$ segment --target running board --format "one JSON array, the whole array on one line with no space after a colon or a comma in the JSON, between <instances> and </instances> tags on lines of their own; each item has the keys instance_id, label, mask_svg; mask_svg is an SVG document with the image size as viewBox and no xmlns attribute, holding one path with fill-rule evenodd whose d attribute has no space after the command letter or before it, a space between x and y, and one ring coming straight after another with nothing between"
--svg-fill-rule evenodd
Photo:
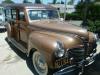
<instances>
[{"instance_id":1,"label":"running board","mask_svg":"<svg viewBox=\"0 0 100 75\"><path fill-rule=\"evenodd\" d=\"M10 38L9 41L10 42L17 48L24 53L26 53L27 49L15 40L12 38Z\"/></svg>"}]
</instances>

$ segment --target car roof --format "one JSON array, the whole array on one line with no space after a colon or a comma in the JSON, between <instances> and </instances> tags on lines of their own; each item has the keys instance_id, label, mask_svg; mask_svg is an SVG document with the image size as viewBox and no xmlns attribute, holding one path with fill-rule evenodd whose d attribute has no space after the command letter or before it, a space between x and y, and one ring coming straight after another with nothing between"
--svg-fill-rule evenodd
<instances>
[{"instance_id":1,"label":"car roof","mask_svg":"<svg viewBox=\"0 0 100 75\"><path fill-rule=\"evenodd\" d=\"M36 9L34 8L38 9L36 8L47 9L56 9L56 8L50 5L38 4L28 3L24 3L22 4L3 4L5 5L1 4L6 8L15 8L19 9L23 8L21 9L26 8L33 8Z\"/></svg>"}]
</instances>

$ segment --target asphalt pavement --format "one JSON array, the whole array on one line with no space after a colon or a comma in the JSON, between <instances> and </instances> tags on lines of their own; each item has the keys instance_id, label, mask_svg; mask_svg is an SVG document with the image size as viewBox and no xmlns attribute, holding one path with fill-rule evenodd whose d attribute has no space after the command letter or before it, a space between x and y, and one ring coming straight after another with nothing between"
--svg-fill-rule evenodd
<instances>
[{"instance_id":1,"label":"asphalt pavement","mask_svg":"<svg viewBox=\"0 0 100 75\"><path fill-rule=\"evenodd\" d=\"M28 67L27 63L26 65L26 59L25 61L26 57L25 54L24 54L19 51L18 50L18 49L13 46L11 48L11 45L9 45L6 39L7 34L5 33L7 32L1 32L0 35L0 75L35 75ZM20 55L16 54L19 52Z\"/></svg>"}]
</instances>

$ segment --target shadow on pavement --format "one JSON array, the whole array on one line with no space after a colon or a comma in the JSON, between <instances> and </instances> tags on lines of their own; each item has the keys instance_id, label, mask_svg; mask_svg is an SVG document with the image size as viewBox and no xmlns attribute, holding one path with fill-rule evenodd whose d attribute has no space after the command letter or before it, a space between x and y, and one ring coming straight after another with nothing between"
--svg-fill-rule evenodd
<instances>
[{"instance_id":1,"label":"shadow on pavement","mask_svg":"<svg viewBox=\"0 0 100 75\"><path fill-rule=\"evenodd\" d=\"M22 52L19 50L17 50L19 49L15 47L12 43L7 40L7 38L5 39L12 50L20 57L25 60L27 59L27 58L26 54Z\"/></svg>"},{"instance_id":2,"label":"shadow on pavement","mask_svg":"<svg viewBox=\"0 0 100 75\"><path fill-rule=\"evenodd\" d=\"M32 65L32 61L31 63L30 59L28 59L27 55L19 50L11 43L6 39L8 38L4 39L6 40L8 44L15 53L24 60L26 61L26 64L33 74L33 75L37 75L36 74L34 71L34 67Z\"/></svg>"}]
</instances>

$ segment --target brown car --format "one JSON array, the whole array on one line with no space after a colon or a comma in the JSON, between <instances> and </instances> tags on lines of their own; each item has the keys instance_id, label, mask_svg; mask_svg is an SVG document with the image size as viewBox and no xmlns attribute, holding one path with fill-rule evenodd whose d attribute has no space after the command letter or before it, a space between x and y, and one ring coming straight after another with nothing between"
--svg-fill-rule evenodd
<instances>
[{"instance_id":1,"label":"brown car","mask_svg":"<svg viewBox=\"0 0 100 75\"><path fill-rule=\"evenodd\" d=\"M86 29L73 25L67 22L61 21L59 17L59 12L53 7L49 5L31 4L10 4L12 5L7 5L5 8L5 14L7 22L8 22L6 26L8 35L8 40L18 48L18 49L27 54L30 60L31 58L32 65L38 75L46 75L51 71L48 71L52 69L56 71L54 74L55 75L59 75L62 73L68 72L72 71L75 66L83 69L83 67L88 65L92 63L94 61L93 58L95 54L96 50L96 42L97 38L95 34L86 30Z\"/></svg>"}]
</instances>

